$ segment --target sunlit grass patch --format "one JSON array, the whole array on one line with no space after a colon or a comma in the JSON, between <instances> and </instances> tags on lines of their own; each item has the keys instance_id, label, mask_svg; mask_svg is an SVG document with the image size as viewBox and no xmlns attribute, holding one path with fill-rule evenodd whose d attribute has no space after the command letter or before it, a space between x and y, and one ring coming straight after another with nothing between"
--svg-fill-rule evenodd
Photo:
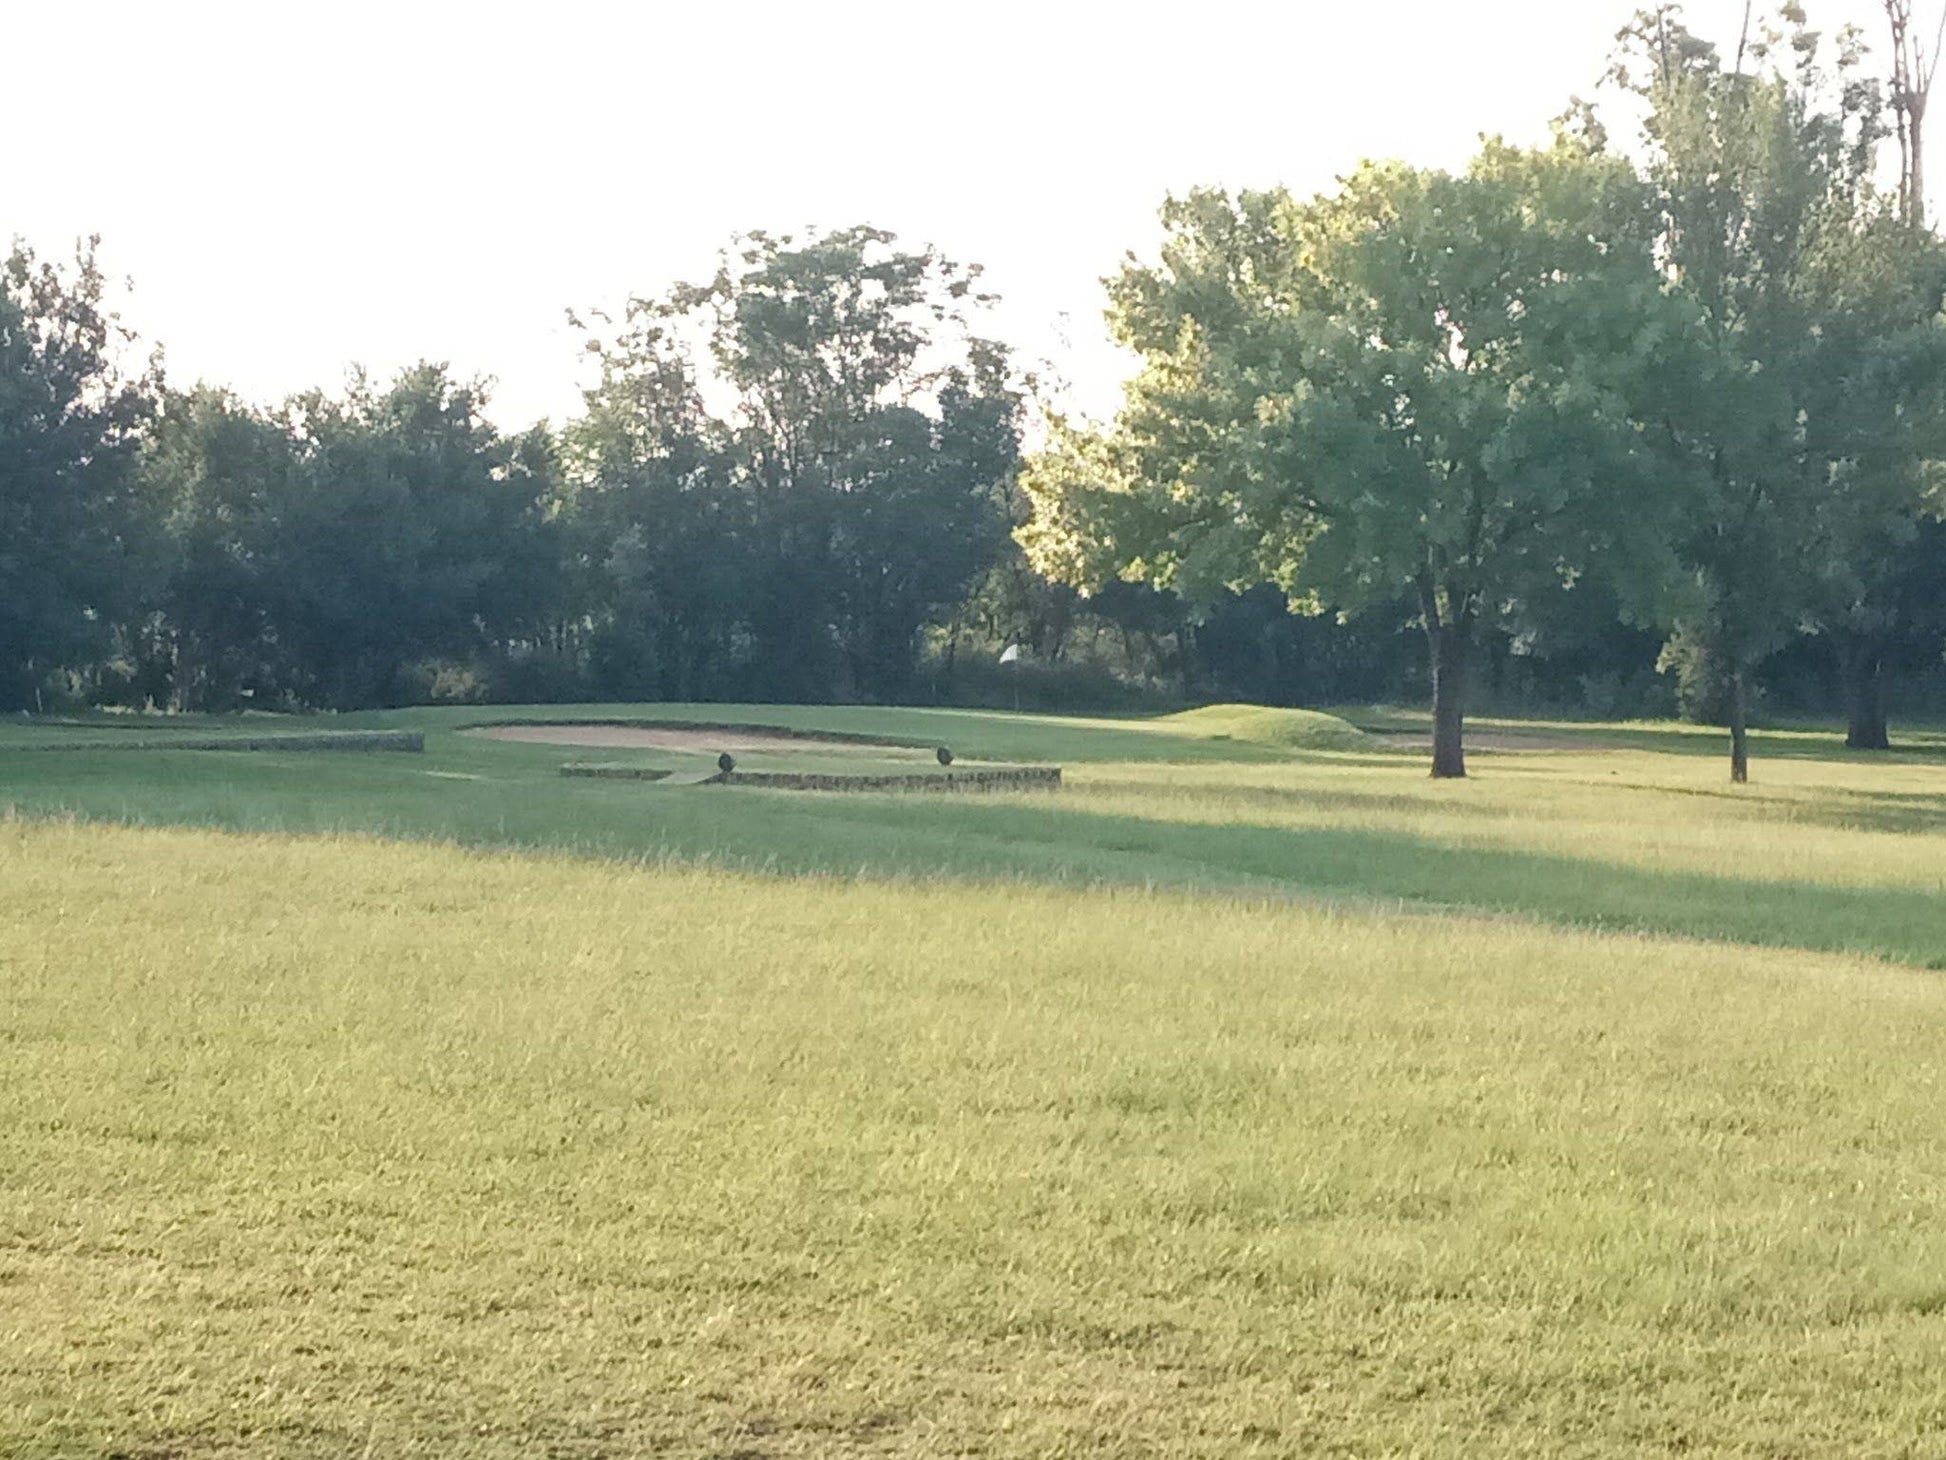
<instances>
[{"instance_id":1,"label":"sunlit grass patch","mask_svg":"<svg viewBox=\"0 0 1946 1460\"><path fill-rule=\"evenodd\" d=\"M1444 918L1398 919L1172 895L784 880L338 840L307 841L17 824L0 827L0 998L0 1453L879 1454L1917 1454L1946 1420L1936 1374L1946 1351L1946 1129L1938 1118L1946 997L1936 976L1868 962Z\"/></svg>"}]
</instances>

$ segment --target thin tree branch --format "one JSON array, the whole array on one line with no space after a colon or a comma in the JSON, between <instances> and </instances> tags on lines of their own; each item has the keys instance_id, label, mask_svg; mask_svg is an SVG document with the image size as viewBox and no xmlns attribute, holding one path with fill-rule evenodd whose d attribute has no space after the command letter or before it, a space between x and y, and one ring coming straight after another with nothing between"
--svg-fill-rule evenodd
<instances>
[{"instance_id":1,"label":"thin tree branch","mask_svg":"<svg viewBox=\"0 0 1946 1460\"><path fill-rule=\"evenodd\" d=\"M1942 44L1946 42L1946 6L1942 6L1939 24L1936 30L1934 47L1929 57L1922 53L1922 74L1919 80L1919 86L1922 93L1928 93L1937 70Z\"/></svg>"}]
</instances>

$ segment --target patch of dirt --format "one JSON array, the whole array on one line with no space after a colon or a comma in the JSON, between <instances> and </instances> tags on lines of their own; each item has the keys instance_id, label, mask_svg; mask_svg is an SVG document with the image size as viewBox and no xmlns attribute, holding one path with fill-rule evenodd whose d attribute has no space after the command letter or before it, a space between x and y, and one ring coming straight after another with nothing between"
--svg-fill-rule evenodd
<instances>
[{"instance_id":1,"label":"patch of dirt","mask_svg":"<svg viewBox=\"0 0 1946 1460\"><path fill-rule=\"evenodd\" d=\"M1479 730L1467 729L1464 735L1465 748L1469 751L1596 751L1626 748L1622 743L1591 736L1566 735L1555 733L1485 729ZM1389 747L1416 750L1429 750L1432 736L1429 731L1408 733L1392 732L1375 733L1372 738Z\"/></svg>"},{"instance_id":2,"label":"patch of dirt","mask_svg":"<svg viewBox=\"0 0 1946 1460\"><path fill-rule=\"evenodd\" d=\"M646 748L709 754L780 750L852 753L885 757L887 746L735 728L642 726L562 723L487 726L471 729L463 733L501 741L594 748Z\"/></svg>"}]
</instances>

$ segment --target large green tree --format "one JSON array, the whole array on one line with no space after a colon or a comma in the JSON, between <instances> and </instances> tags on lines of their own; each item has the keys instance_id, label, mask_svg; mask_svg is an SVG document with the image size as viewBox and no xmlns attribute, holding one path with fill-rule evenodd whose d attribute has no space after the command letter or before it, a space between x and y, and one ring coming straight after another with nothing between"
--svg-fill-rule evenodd
<instances>
[{"instance_id":1,"label":"large green tree","mask_svg":"<svg viewBox=\"0 0 1946 1460\"><path fill-rule=\"evenodd\" d=\"M201 385L191 391L166 393L145 450L143 473L148 504L160 530L157 550L164 561L154 600L155 622L150 637L159 672L175 708L199 711L231 710L260 694L273 701L283 687L278 660L275 586L270 575L278 553L279 509L290 497L295 445L282 422L225 391Z\"/></svg>"},{"instance_id":2,"label":"large green tree","mask_svg":"<svg viewBox=\"0 0 1946 1460\"><path fill-rule=\"evenodd\" d=\"M1915 228L1880 202L1863 217L1848 212L1834 219L1807 253L1804 287L1814 313L1812 341L1801 364L1803 438L1817 487L1803 559L1815 575L1811 622L1831 639L1846 691L1847 747L1883 751L1890 743L1882 673L1930 617L1922 594L1914 590L1929 565L1929 527L1940 507L1931 489L1935 462L1946 457L1946 331L1939 322L1946 299L1946 251L1931 232Z\"/></svg>"},{"instance_id":3,"label":"large green tree","mask_svg":"<svg viewBox=\"0 0 1946 1460\"><path fill-rule=\"evenodd\" d=\"M1464 775L1463 722L1478 631L1528 592L1573 583L1592 561L1645 613L1665 581L1670 495L1635 429L1636 402L1665 388L1664 356L1684 350L1692 321L1665 291L1653 257L1654 221L1634 172L1587 137L1566 135L1537 152L1490 143L1464 175L1368 163L1331 194L1303 203L1282 193L1194 194L1168 205L1160 262L1130 265L1112 287L1115 334L1145 359L1112 430L1102 434L1061 428L1027 477L1038 510L1024 537L1042 568L1084 584L1118 572L1206 597L1219 588L1271 581L1299 600L1344 611L1409 596L1418 607L1428 646L1434 701L1433 775Z\"/></svg>"},{"instance_id":4,"label":"large green tree","mask_svg":"<svg viewBox=\"0 0 1946 1460\"><path fill-rule=\"evenodd\" d=\"M1876 190L1876 154L1887 127L1883 90L1863 73L1861 40L1850 31L1827 43L1796 4L1783 7L1778 24L1740 42L1733 63L1682 25L1676 6L1641 13L1624 32L1615 77L1647 103L1644 141L1659 218L1659 249L1674 292L1697 311L1701 346L1678 371L1685 385L1644 414L1644 427L1688 488L1680 547L1690 578L1674 619L1683 638L1718 663L1728 689L1732 779L1747 778L1748 693L1757 665L1808 621L1820 621L1841 639L1853 686L1853 742L1882 745L1885 732L1875 693L1890 554L1922 507L1923 460L1935 449L1946 358L1936 324L1946 275L1937 242Z\"/></svg>"},{"instance_id":5,"label":"large green tree","mask_svg":"<svg viewBox=\"0 0 1946 1460\"><path fill-rule=\"evenodd\" d=\"M746 691L780 699L899 698L908 690L923 625L947 613L1003 550L1018 443L1018 406L1004 349L972 331L972 314L991 300L978 292L978 270L957 267L930 250L905 250L885 231L860 227L797 238L752 233L727 254L714 278L588 321L602 375L571 434L577 516L596 531L583 537L583 559L608 568L608 643L634 644L644 672L669 687L728 688L723 662L734 657Z\"/></svg>"},{"instance_id":6,"label":"large green tree","mask_svg":"<svg viewBox=\"0 0 1946 1460\"><path fill-rule=\"evenodd\" d=\"M706 700L732 697L738 692L744 632L743 586L754 578L750 494L736 487L736 465L727 434L703 404L692 347L665 301L636 301L618 318L596 317L589 343L600 362L600 381L586 394L586 412L566 427L566 523L575 594L592 621L591 670L600 692L628 699Z\"/></svg>"},{"instance_id":7,"label":"large green tree","mask_svg":"<svg viewBox=\"0 0 1946 1460\"><path fill-rule=\"evenodd\" d=\"M48 673L100 655L113 624L129 612L143 527L135 475L141 436L154 404L154 370L129 358L135 342L107 303L107 286L92 240L79 247L71 267L57 267L18 242L0 263L0 709L34 704Z\"/></svg>"},{"instance_id":8,"label":"large green tree","mask_svg":"<svg viewBox=\"0 0 1946 1460\"><path fill-rule=\"evenodd\" d=\"M485 388L455 381L441 364L423 364L404 371L385 389L357 376L342 398L315 391L296 398L281 413L295 459L270 509L275 525L259 561L275 637L292 695L307 703L350 709L393 701L404 692L402 673L415 660L437 657L465 658L502 641L535 633L548 616L546 593L552 558L545 509L553 495L554 453L545 428L505 437L484 417Z\"/></svg>"}]
</instances>

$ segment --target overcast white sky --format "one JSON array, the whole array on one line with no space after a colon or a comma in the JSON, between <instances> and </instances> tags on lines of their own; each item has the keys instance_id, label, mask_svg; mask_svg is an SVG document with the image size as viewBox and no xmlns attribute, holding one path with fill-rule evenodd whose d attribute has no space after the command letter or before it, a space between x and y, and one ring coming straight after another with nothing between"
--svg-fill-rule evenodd
<instances>
[{"instance_id":1,"label":"overcast white sky","mask_svg":"<svg viewBox=\"0 0 1946 1460\"><path fill-rule=\"evenodd\" d=\"M705 4L473 3L38 3L22 1L0 20L11 143L0 176L0 229L51 255L98 231L110 273L135 280L124 315L165 347L172 379L222 381L259 400L341 380L354 360L382 374L424 357L497 379L495 417L508 426L576 410L582 365L562 314L708 274L718 248L737 230L869 222L984 265L1005 302L995 330L1030 357L1051 359L1089 409L1111 404L1122 363L1102 338L1100 283L1126 249L1147 250L1162 196L1198 183L1320 189L1365 155L1457 166L1483 131L1538 140L1571 93L1590 91L1631 0L1211 0L1172 6L1037 0ZM1814 23L1881 25L1879 0L1807 0ZM1744 0L1690 0L1690 22L1715 38L1733 35Z\"/></svg>"}]
</instances>

